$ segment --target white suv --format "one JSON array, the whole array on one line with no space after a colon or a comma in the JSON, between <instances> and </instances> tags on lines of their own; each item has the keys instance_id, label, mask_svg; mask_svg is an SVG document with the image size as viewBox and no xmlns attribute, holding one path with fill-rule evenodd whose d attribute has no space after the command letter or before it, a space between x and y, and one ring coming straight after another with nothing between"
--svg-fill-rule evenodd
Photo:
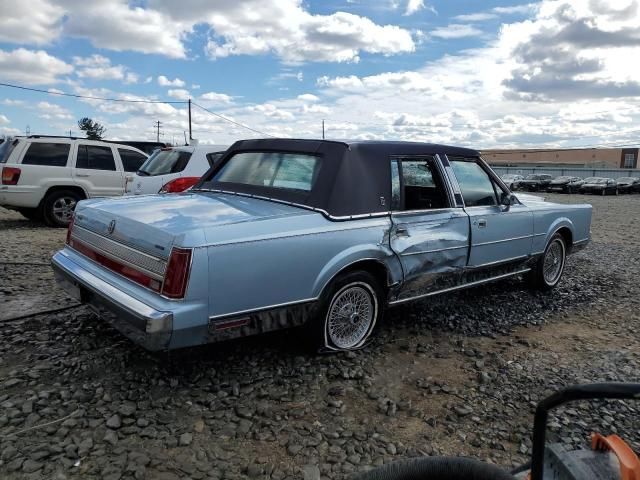
<instances>
[{"instance_id":1,"label":"white suv","mask_svg":"<svg viewBox=\"0 0 640 480\"><path fill-rule=\"evenodd\" d=\"M98 197L122 196L125 190L126 172L135 172L149 158L141 151L132 147L115 143L59 137L31 136L8 139L0 145L0 165L2 172L0 188L0 206L19 211L28 219L43 220L50 226L66 226L69 222L76 204L81 199Z\"/></svg>"},{"instance_id":2,"label":"white suv","mask_svg":"<svg viewBox=\"0 0 640 480\"><path fill-rule=\"evenodd\" d=\"M218 160L227 149L228 145L198 145L192 146L168 147L156 150L140 168L135 176L127 178L126 195L132 195L166 193L171 193L183 191L194 185Z\"/></svg>"}]
</instances>

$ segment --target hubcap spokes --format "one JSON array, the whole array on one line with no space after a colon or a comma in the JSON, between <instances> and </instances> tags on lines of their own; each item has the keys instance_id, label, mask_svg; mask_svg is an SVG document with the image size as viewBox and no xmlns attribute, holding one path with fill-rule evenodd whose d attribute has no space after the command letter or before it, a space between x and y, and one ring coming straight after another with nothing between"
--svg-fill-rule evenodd
<instances>
[{"instance_id":1,"label":"hubcap spokes","mask_svg":"<svg viewBox=\"0 0 640 480\"><path fill-rule=\"evenodd\" d=\"M555 283L558 279L562 271L564 259L564 250L562 245L559 240L555 240L550 246L545 257L543 267L543 273L545 281L549 284Z\"/></svg>"},{"instance_id":2,"label":"hubcap spokes","mask_svg":"<svg viewBox=\"0 0 640 480\"><path fill-rule=\"evenodd\" d=\"M327 321L328 333L335 346L339 348L352 348L356 346L365 338L369 331L374 317L374 307L371 294L361 286L354 286L346 289L334 298L329 311Z\"/></svg>"}]
</instances>

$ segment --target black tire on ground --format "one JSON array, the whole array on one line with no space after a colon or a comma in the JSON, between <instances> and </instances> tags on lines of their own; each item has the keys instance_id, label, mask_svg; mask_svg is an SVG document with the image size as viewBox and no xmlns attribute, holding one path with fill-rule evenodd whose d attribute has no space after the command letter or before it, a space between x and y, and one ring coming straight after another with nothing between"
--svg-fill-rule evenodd
<instances>
[{"instance_id":1,"label":"black tire on ground","mask_svg":"<svg viewBox=\"0 0 640 480\"><path fill-rule=\"evenodd\" d=\"M325 288L319 300L314 318L308 322L304 332L307 344L314 350L356 350L364 346L367 340L383 318L386 302L384 290L376 279L371 273L364 271L353 271L340 274Z\"/></svg>"},{"instance_id":2,"label":"black tire on ground","mask_svg":"<svg viewBox=\"0 0 640 480\"><path fill-rule=\"evenodd\" d=\"M42 213L40 209L38 208L21 208L17 210L17 211L26 218L32 221L41 222L42 220Z\"/></svg>"},{"instance_id":3,"label":"black tire on ground","mask_svg":"<svg viewBox=\"0 0 640 480\"><path fill-rule=\"evenodd\" d=\"M43 215L45 223L49 226L54 227L67 227L70 222L73 211L78 201L82 199L80 195L74 191L61 189L50 192L43 201Z\"/></svg>"},{"instance_id":4,"label":"black tire on ground","mask_svg":"<svg viewBox=\"0 0 640 480\"><path fill-rule=\"evenodd\" d=\"M527 280L530 286L537 289L545 290L549 290L555 287L559 282L562 276L566 262L567 246L562 235L556 233L550 240L547 245L544 252L537 261L530 272L527 275ZM545 268L547 273L545 275Z\"/></svg>"}]
</instances>

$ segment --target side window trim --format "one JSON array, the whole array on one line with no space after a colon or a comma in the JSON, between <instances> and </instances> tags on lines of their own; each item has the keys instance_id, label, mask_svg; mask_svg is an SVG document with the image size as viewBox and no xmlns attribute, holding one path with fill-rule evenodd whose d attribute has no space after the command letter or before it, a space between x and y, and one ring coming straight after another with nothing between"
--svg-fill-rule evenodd
<instances>
[{"instance_id":1,"label":"side window trim","mask_svg":"<svg viewBox=\"0 0 640 480\"><path fill-rule=\"evenodd\" d=\"M466 201L464 199L464 194L462 193L462 189L457 181L456 175L452 168L451 169L452 178L455 178L461 193L460 195L465 209L470 208L485 208L493 206L499 207L500 203L500 196L495 186L499 186L501 190L505 188L502 183L495 174L488 166L480 156L475 157L456 157L460 159L454 161L458 161L475 163L487 176L491 186L494 196L495 205L474 205L468 206Z\"/></svg>"}]
</instances>

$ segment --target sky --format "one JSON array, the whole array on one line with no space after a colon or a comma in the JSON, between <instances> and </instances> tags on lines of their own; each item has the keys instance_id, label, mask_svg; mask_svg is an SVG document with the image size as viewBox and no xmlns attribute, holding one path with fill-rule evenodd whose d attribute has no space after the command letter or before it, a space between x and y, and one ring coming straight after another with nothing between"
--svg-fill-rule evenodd
<instances>
[{"instance_id":1,"label":"sky","mask_svg":"<svg viewBox=\"0 0 640 480\"><path fill-rule=\"evenodd\" d=\"M201 143L229 144L238 139L271 136L321 139L323 119L326 138L424 141L482 148L610 146L639 145L640 79L636 60L640 57L640 0L545 0L528 4L520 0L314 0L103 0L3 0L0 21L0 82L49 92L43 93L0 86L0 135L47 134L81 136L76 120L87 116L106 126L106 138L117 140L156 140L158 120L162 142L183 143L188 124L187 103L160 103L192 101L192 135ZM59 96L54 93L138 101L120 102Z\"/></svg>"}]
</instances>

